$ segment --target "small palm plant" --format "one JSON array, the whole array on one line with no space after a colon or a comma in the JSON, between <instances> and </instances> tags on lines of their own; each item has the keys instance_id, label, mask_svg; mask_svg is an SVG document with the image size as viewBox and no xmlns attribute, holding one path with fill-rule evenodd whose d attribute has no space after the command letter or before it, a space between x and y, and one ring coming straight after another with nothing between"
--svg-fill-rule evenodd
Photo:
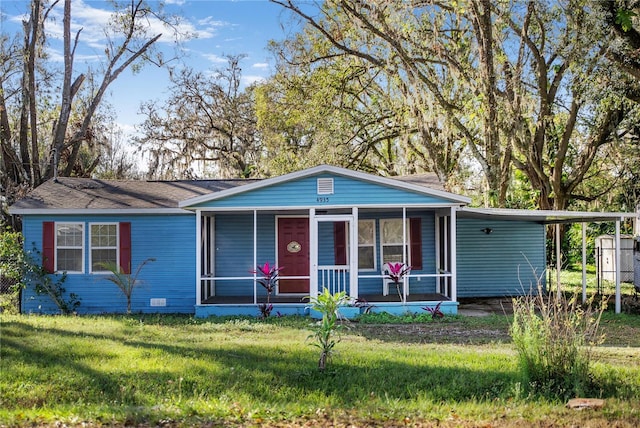
<instances>
[{"instance_id":1,"label":"small palm plant","mask_svg":"<svg viewBox=\"0 0 640 428\"><path fill-rule=\"evenodd\" d=\"M401 301L404 302L404 297L400 287L403 277L411 271L411 267L404 264L404 263L399 262L397 263L388 263L387 265L388 267L387 278L393 281L395 285L398 294Z\"/></svg>"},{"instance_id":2,"label":"small palm plant","mask_svg":"<svg viewBox=\"0 0 640 428\"><path fill-rule=\"evenodd\" d=\"M134 288L140 284L138 277L142 269L147 263L155 261L155 258L148 258L139 264L134 274L124 273L121 272L118 264L114 262L108 262L100 263L101 267L111 272L111 276L106 277L106 279L114 283L121 291L127 299L127 313L131 314L131 298Z\"/></svg>"},{"instance_id":3,"label":"small palm plant","mask_svg":"<svg viewBox=\"0 0 640 428\"><path fill-rule=\"evenodd\" d=\"M333 352L333 349L340 339L337 335L342 326L339 322L338 308L349 304L349 298L344 291L339 292L335 294L331 294L327 288L324 288L322 293L316 297L310 298L311 308L316 311L322 313L322 319L315 329L316 331L307 338L315 338L315 342L311 345L318 347L321 351L318 366L319 370L323 371L326 367L326 365Z\"/></svg>"},{"instance_id":4,"label":"small palm plant","mask_svg":"<svg viewBox=\"0 0 640 428\"><path fill-rule=\"evenodd\" d=\"M259 307L263 318L267 318L270 314L274 306L270 302L270 296L275 289L279 278L279 273L284 267L271 266L268 261L263 265L258 265L256 270L251 271L251 273L263 275L255 280L264 287L267 292L267 302L260 305Z\"/></svg>"}]
</instances>

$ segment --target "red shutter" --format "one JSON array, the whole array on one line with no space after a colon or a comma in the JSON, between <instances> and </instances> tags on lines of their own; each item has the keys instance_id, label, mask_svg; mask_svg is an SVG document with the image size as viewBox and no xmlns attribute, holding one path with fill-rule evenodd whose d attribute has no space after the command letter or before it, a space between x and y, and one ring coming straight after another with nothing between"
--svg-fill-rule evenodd
<instances>
[{"instance_id":1,"label":"red shutter","mask_svg":"<svg viewBox=\"0 0 640 428\"><path fill-rule=\"evenodd\" d=\"M55 273L55 222L43 222L43 230L42 253L42 257L43 267L46 273Z\"/></svg>"},{"instance_id":2,"label":"red shutter","mask_svg":"<svg viewBox=\"0 0 640 428\"><path fill-rule=\"evenodd\" d=\"M409 221L409 230L410 248L411 256L410 265L413 270L423 270L422 253L422 241L421 218L410 218Z\"/></svg>"},{"instance_id":3,"label":"red shutter","mask_svg":"<svg viewBox=\"0 0 640 428\"><path fill-rule=\"evenodd\" d=\"M119 222L119 227L120 249L119 247L120 257L119 264L121 272L125 274L131 274L131 222Z\"/></svg>"},{"instance_id":4,"label":"red shutter","mask_svg":"<svg viewBox=\"0 0 640 428\"><path fill-rule=\"evenodd\" d=\"M334 261L336 265L347 265L347 255L346 222L334 222Z\"/></svg>"}]
</instances>

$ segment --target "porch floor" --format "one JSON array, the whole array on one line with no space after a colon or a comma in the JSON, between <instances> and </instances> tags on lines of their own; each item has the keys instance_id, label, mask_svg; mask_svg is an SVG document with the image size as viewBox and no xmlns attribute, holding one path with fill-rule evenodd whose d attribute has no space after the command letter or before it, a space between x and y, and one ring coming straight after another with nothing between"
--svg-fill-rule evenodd
<instances>
[{"instance_id":1,"label":"porch floor","mask_svg":"<svg viewBox=\"0 0 640 428\"><path fill-rule=\"evenodd\" d=\"M202 305L224 305L253 304L253 296L212 296L202 300ZM295 296L283 295L273 295L270 299L270 303L275 304L291 303L293 304L308 303L308 296L294 295ZM449 301L449 298L440 294L410 294L407 298L407 302ZM367 302L372 303L387 302L392 303L399 302L399 298L397 294L390 294L386 296L378 294L371 295L369 294L359 296L359 298ZM267 303L266 296L258 296L257 303Z\"/></svg>"}]
</instances>

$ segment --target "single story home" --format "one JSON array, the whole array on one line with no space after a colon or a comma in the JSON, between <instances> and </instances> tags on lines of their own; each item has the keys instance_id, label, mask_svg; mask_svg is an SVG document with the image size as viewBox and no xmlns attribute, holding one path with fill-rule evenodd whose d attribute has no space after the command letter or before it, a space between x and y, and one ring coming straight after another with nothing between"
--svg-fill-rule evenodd
<instances>
[{"instance_id":1,"label":"single story home","mask_svg":"<svg viewBox=\"0 0 640 428\"><path fill-rule=\"evenodd\" d=\"M308 299L327 289L334 293L342 290L374 311L419 312L439 304L443 313L456 314L459 297L519 296L536 289L538 281L543 281L546 262L546 224L581 221L619 221L635 214L615 213L583 213L469 208L467 197L446 192L432 175L386 178L331 166L324 165L263 180L119 181L78 178L58 178L45 183L9 208L12 214L22 216L26 250L37 249L42 255L43 266L53 274L68 273L63 288L81 298L78 313L109 313L125 311L127 301L116 286L107 279L104 262L118 263L122 272L131 273L147 259L156 259L142 268L132 298L132 311L147 313L189 313L201 317L213 315L259 315L259 305L270 303L279 314L309 314ZM31 286L23 291L22 310L26 313L57 313L57 308L47 296L36 294ZM260 284L262 277L257 267L267 264L281 268L275 290L269 294ZM397 263L412 267L397 285L387 277L389 265Z\"/></svg>"}]
</instances>

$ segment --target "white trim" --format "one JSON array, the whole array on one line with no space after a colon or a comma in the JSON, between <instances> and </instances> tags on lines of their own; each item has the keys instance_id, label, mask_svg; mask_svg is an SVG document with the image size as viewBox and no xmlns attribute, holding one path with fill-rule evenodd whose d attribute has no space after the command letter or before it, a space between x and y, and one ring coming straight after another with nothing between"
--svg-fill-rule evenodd
<instances>
[{"instance_id":1,"label":"white trim","mask_svg":"<svg viewBox=\"0 0 640 428\"><path fill-rule=\"evenodd\" d=\"M342 205L314 205L284 206L280 205L274 206L244 206L222 207L197 207L204 212L250 212L254 210L263 211L272 211L281 212L297 210L307 212L309 209L326 210L351 208L355 207L361 209L397 209L405 207L409 209L415 208L428 209L459 207L461 204L425 204L421 203L409 204L353 204L346 203ZM79 213L75 210L75 214Z\"/></svg>"},{"instance_id":2,"label":"white trim","mask_svg":"<svg viewBox=\"0 0 640 428\"><path fill-rule=\"evenodd\" d=\"M451 301L456 302L457 300L457 214L457 209L453 207L451 208L449 224L450 228L450 252L451 256L450 259L451 285L451 293L450 297Z\"/></svg>"},{"instance_id":3,"label":"white trim","mask_svg":"<svg viewBox=\"0 0 640 428\"><path fill-rule=\"evenodd\" d=\"M88 266L88 272L91 274L109 274L110 272L106 270L93 271L92 267L93 265L93 256L92 252L94 248L92 245L92 225L112 225L116 226L116 243L115 248L116 252L115 263L118 268L118 272L121 269L119 261L120 261L120 233L119 222L89 222L88 225L88 257L89 261ZM95 247L95 249L113 249L113 247Z\"/></svg>"},{"instance_id":4,"label":"white trim","mask_svg":"<svg viewBox=\"0 0 640 428\"><path fill-rule=\"evenodd\" d=\"M86 241L87 237L86 232L86 223L83 221L64 221L62 222L54 222L54 256L55 266L54 268L55 272L65 272L68 274L85 274L85 261ZM61 247L58 244L58 225L73 225L75 226L80 225L82 230L82 245L80 249L81 251L81 271L74 271L62 270L58 269L58 260L59 262L58 251L60 249L76 249L77 251L78 247L69 247L65 246Z\"/></svg>"},{"instance_id":5,"label":"white trim","mask_svg":"<svg viewBox=\"0 0 640 428\"><path fill-rule=\"evenodd\" d=\"M202 275L201 272L202 268L201 251L202 229L202 214L201 210L196 210L196 231L195 235L196 245L196 261L195 265L196 273L195 278L196 276L196 305L201 305L202 301L201 296L202 291L201 288L202 281L201 279Z\"/></svg>"},{"instance_id":6,"label":"white trim","mask_svg":"<svg viewBox=\"0 0 640 428\"><path fill-rule=\"evenodd\" d=\"M405 182L390 178L381 177L369 174L328 165L321 165L315 167L279 176L213 193L190 198L179 202L179 207L187 207L224 198L230 196L243 193L286 182L321 174L325 173L338 175L361 180L369 182L411 191L430 196L445 198L457 203L467 204L471 202L471 198L466 197Z\"/></svg>"},{"instance_id":7,"label":"white trim","mask_svg":"<svg viewBox=\"0 0 640 428\"><path fill-rule=\"evenodd\" d=\"M257 304L257 296L258 292L257 287L257 268L258 264L257 259L257 210L253 210L253 275L253 290L254 304ZM277 229L275 238L276 244L276 258L277 260ZM277 218L276 221L276 230L277 228ZM278 266L277 263L276 259L276 266Z\"/></svg>"},{"instance_id":8,"label":"white trim","mask_svg":"<svg viewBox=\"0 0 640 428\"><path fill-rule=\"evenodd\" d=\"M358 254L359 247L358 243L359 215L357 207L352 207L352 216L348 223L350 234L350 250L351 256L349 262L350 266L349 279L349 293L350 297L357 299L359 295L358 275L359 275L358 267L359 263L359 252ZM374 221L374 264L375 266L375 219Z\"/></svg>"},{"instance_id":9,"label":"white trim","mask_svg":"<svg viewBox=\"0 0 640 428\"><path fill-rule=\"evenodd\" d=\"M309 294L311 299L317 298L318 294L318 250L317 246L318 238L318 230L315 209L310 207L309 212L309 239L310 243L309 254L310 275L309 284L310 289ZM314 246L310 244L314 242Z\"/></svg>"},{"instance_id":10,"label":"white trim","mask_svg":"<svg viewBox=\"0 0 640 428\"><path fill-rule=\"evenodd\" d=\"M120 214L134 215L147 214L172 214L193 215L193 210L188 210L177 208L163 208L125 209L84 209L80 208L60 209L54 209L48 208L44 209L36 208L27 208L23 209L17 208L10 208L9 213L13 215L68 215L101 214L105 215Z\"/></svg>"},{"instance_id":11,"label":"white trim","mask_svg":"<svg viewBox=\"0 0 640 428\"><path fill-rule=\"evenodd\" d=\"M618 219L615 224L615 294L615 313L620 315L621 311L621 283L620 279L621 269L621 252L620 229L620 225L621 219Z\"/></svg>"}]
</instances>

